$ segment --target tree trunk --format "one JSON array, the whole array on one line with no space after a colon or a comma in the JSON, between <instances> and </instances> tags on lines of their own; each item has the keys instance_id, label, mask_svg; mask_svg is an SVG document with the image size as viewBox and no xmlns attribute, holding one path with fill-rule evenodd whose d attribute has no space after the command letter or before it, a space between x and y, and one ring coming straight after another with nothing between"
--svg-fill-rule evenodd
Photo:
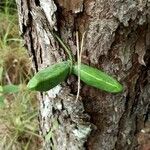
<instances>
[{"instance_id":1,"label":"tree trunk","mask_svg":"<svg viewBox=\"0 0 150 150\"><path fill-rule=\"evenodd\" d=\"M150 27L150 2L145 0L126 0L122 1L116 0L74 0L30 0L26 1L22 0L17 0L19 16L20 30L25 42L30 55L33 61L33 67L36 72L55 63L66 59L65 53L53 37L50 31L53 29L57 31L62 39L70 46L73 53L76 57L76 47L75 32L79 30L80 36L86 31L86 35L84 43L82 58L82 62L91 66L101 69L117 78L124 86L124 91L120 94L110 94L93 88L82 83L81 85L80 98L77 102L75 101L77 90L77 79L73 76L69 77L66 82L59 85L46 93L40 93L38 97L40 104L40 122L41 132L44 138L43 147L47 150L51 149L62 150L110 150L114 149L119 150L132 150L137 149L142 150L148 150L149 146L148 141L144 140L148 137L149 121L149 116L148 112L149 108L150 86Z\"/></svg>"}]
</instances>

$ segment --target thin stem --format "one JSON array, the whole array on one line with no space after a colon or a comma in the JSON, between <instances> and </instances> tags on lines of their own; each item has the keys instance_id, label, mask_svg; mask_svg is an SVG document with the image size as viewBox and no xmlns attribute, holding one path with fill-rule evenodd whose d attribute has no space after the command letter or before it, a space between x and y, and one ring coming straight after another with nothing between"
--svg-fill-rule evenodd
<instances>
[{"instance_id":1,"label":"thin stem","mask_svg":"<svg viewBox=\"0 0 150 150\"><path fill-rule=\"evenodd\" d=\"M68 55L69 59L71 62L70 71L70 73L71 75L73 63L75 60L70 49L71 48L68 48L65 44L59 37L56 33L52 32L52 34L57 40L64 49L65 51Z\"/></svg>"},{"instance_id":2,"label":"thin stem","mask_svg":"<svg viewBox=\"0 0 150 150\"><path fill-rule=\"evenodd\" d=\"M78 89L76 98L76 102L78 100L80 92L80 74L81 60L83 49L84 40L85 36L85 32L83 33L81 42L81 46L79 48L79 41L78 32L76 32L76 38L77 48L77 52L78 66Z\"/></svg>"},{"instance_id":3,"label":"thin stem","mask_svg":"<svg viewBox=\"0 0 150 150\"><path fill-rule=\"evenodd\" d=\"M80 62L81 60L82 53L83 51L83 46L85 37L85 33L87 32L84 32L82 36L81 44L80 57Z\"/></svg>"},{"instance_id":4,"label":"thin stem","mask_svg":"<svg viewBox=\"0 0 150 150\"><path fill-rule=\"evenodd\" d=\"M77 31L76 33L76 38L77 52L77 56L78 70L78 86L76 98L76 103L78 101L80 92L80 53L79 40L79 35Z\"/></svg>"},{"instance_id":5,"label":"thin stem","mask_svg":"<svg viewBox=\"0 0 150 150\"><path fill-rule=\"evenodd\" d=\"M72 63L73 61L73 59L70 48L68 48L65 44L59 37L56 33L53 33L54 36L64 49L68 55L68 56L71 61Z\"/></svg>"}]
</instances>

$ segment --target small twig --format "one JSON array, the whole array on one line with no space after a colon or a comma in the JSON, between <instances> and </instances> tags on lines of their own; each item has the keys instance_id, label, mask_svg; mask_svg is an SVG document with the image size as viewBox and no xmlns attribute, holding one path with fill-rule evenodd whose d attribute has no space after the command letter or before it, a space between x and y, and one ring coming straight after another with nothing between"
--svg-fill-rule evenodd
<instances>
[{"instance_id":1,"label":"small twig","mask_svg":"<svg viewBox=\"0 0 150 150\"><path fill-rule=\"evenodd\" d=\"M77 56L78 70L78 86L76 98L76 102L77 102L79 97L80 91L80 70L79 72L80 65L80 59L79 61L80 57L80 53L79 40L79 36L77 31L76 34L76 38L77 52Z\"/></svg>"},{"instance_id":2,"label":"small twig","mask_svg":"<svg viewBox=\"0 0 150 150\"><path fill-rule=\"evenodd\" d=\"M78 62L77 60L78 64L78 87L76 99L76 103L78 101L80 92L80 73L81 59L83 48L84 40L85 36L85 32L83 33L80 47L79 46L79 36L77 31L76 33L76 37L77 51L77 58Z\"/></svg>"}]
</instances>

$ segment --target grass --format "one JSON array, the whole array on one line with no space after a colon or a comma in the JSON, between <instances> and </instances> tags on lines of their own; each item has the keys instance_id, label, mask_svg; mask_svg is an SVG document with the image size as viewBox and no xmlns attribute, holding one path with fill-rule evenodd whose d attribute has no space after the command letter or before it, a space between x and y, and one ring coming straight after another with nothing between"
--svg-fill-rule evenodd
<instances>
[{"instance_id":1,"label":"grass","mask_svg":"<svg viewBox=\"0 0 150 150\"><path fill-rule=\"evenodd\" d=\"M18 23L15 2L14 0L2 0L0 3L0 62L0 88L4 85L18 84L21 85L21 91L14 93L5 93L1 92L0 95L0 149L4 149L7 150L11 149L24 150L34 150L40 149L41 144L41 138L37 131L39 131L38 124L38 107L36 95L35 93L31 93L24 88L30 77L32 73L31 62L28 56L27 52L23 46L23 42L19 35Z\"/></svg>"}]
</instances>

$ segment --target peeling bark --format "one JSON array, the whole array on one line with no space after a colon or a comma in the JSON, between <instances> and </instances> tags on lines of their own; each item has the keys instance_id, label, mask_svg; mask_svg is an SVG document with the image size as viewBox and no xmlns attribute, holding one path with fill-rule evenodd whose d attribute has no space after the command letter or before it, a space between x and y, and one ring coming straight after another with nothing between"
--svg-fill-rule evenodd
<instances>
[{"instance_id":1,"label":"peeling bark","mask_svg":"<svg viewBox=\"0 0 150 150\"><path fill-rule=\"evenodd\" d=\"M54 0L31 0L25 1L21 0L17 0L20 28L21 33L25 41L30 55L33 59L33 65L35 72L55 63L66 59L66 55L54 39L50 31L54 29L58 32L63 40L70 46L73 53L76 57L75 31L78 30L81 35L86 30L86 36L83 49L82 62L104 70L118 79L124 86L124 92L116 95L110 94L104 92L88 86L82 83L81 87L81 96L79 101L75 102L77 87L77 79L71 76L66 83L59 85L46 93L39 94L40 110L40 120L41 132L45 140L43 145L45 149L70 150L80 150L84 149L95 150L110 150L114 149L119 150L121 149L126 150L141 149L145 146L139 138L143 135L143 129L146 133L149 126L149 114L148 114L150 103L149 99L150 95L150 22L150 2L146 0L127 0L123 1L113 0L86 0L82 1Z\"/></svg>"}]
</instances>

